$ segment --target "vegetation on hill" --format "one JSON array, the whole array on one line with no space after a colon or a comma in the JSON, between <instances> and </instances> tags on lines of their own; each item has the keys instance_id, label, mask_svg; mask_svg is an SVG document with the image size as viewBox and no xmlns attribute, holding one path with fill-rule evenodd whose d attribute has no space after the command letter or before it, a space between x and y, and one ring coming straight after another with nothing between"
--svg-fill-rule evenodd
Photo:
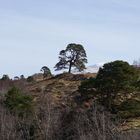
<instances>
[{"instance_id":1,"label":"vegetation on hill","mask_svg":"<svg viewBox=\"0 0 140 140\"><path fill-rule=\"evenodd\" d=\"M66 49L60 52L59 61L55 66L56 70L69 69L68 73L59 74L53 77L50 70L46 65L42 67L43 74L41 73L30 76L26 79L23 75L12 80L5 74L0 81L0 139L5 140L138 140L140 136L140 73L138 69L123 61L116 61L105 64L100 69L97 74L71 74L71 69L75 68L81 71L85 69L85 65L87 62L86 53L82 45L73 43L68 45Z\"/></svg>"},{"instance_id":2,"label":"vegetation on hill","mask_svg":"<svg viewBox=\"0 0 140 140\"><path fill-rule=\"evenodd\" d=\"M0 79L4 81L6 80L10 80L9 76L5 74L4 74L2 78Z\"/></svg>"},{"instance_id":3,"label":"vegetation on hill","mask_svg":"<svg viewBox=\"0 0 140 140\"><path fill-rule=\"evenodd\" d=\"M51 77L52 75L51 71L47 66L43 66L41 69L41 70L43 73L43 75L44 79L48 77Z\"/></svg>"},{"instance_id":4,"label":"vegetation on hill","mask_svg":"<svg viewBox=\"0 0 140 140\"><path fill-rule=\"evenodd\" d=\"M126 139L129 140L136 139L139 135L139 131L134 133L133 132L121 132L123 120L119 121L116 116L110 114L103 106L94 101L96 99L91 100L91 96L87 99L81 98L79 91L81 81L87 83L83 93L86 93L86 89L91 88L95 81L95 79L89 79L88 81L88 76L84 75L62 74L55 77L37 82L29 83L24 80L23 83L18 84L19 81L13 81L13 84L8 84L9 87L3 87L2 91L5 91L5 96L1 96L0 113L1 118L0 123L0 136L3 136L4 139L15 140L28 140L32 139L39 140L45 139L52 140L79 140L84 139L86 140L95 139L99 140L103 138L106 140L122 140ZM96 91L94 88L90 91L89 89L88 93L93 96ZM20 90L16 88L8 88L14 86L26 91L31 94L24 93ZM18 115L18 113L12 113L16 110L22 111L23 115ZM32 95L32 97L28 99L28 95ZM10 90L6 92L5 88ZM121 106L125 107L124 105Z\"/></svg>"},{"instance_id":5,"label":"vegetation on hill","mask_svg":"<svg viewBox=\"0 0 140 140\"><path fill-rule=\"evenodd\" d=\"M55 66L56 70L69 69L69 71L67 72L71 73L71 71L72 67L76 67L75 68L79 70L77 71L83 71L85 68L85 63L87 63L86 52L87 51L85 51L83 46L79 44L72 43L70 44L69 44L65 50L60 51L59 57L59 61Z\"/></svg>"},{"instance_id":6,"label":"vegetation on hill","mask_svg":"<svg viewBox=\"0 0 140 140\"><path fill-rule=\"evenodd\" d=\"M119 61L115 61L106 64L101 68L100 69L96 77L97 78L92 78L82 82L81 86L79 88L80 93L81 91L81 96L85 98L86 99L92 98L96 98L101 104L105 106L108 110L113 111L117 110L116 102L120 102L115 100L117 100L117 98L121 96L123 98L124 98L131 94L131 96L136 93L135 92L139 91L139 81L140 75L138 71L134 67L129 65L127 62ZM125 104L127 101L124 103Z\"/></svg>"},{"instance_id":7,"label":"vegetation on hill","mask_svg":"<svg viewBox=\"0 0 140 140\"><path fill-rule=\"evenodd\" d=\"M30 112L33 108L33 102L34 104L33 99L34 99L32 95L24 95L18 88L14 87L10 90L9 90L5 96L5 100L4 103L7 108L13 113L16 113L20 115L23 115L24 113L29 114Z\"/></svg>"},{"instance_id":8,"label":"vegetation on hill","mask_svg":"<svg viewBox=\"0 0 140 140\"><path fill-rule=\"evenodd\" d=\"M95 88L96 86L97 91L100 95L101 99L103 103L103 104L107 106L107 108L111 109L114 100L117 96L119 94L125 95L126 94L131 93L137 90L137 86L136 86L140 76L138 71L132 66L130 66L127 62L119 61L113 61L115 62L108 63L103 66L103 68L100 68L100 69L96 78L96 83Z\"/></svg>"}]
</instances>

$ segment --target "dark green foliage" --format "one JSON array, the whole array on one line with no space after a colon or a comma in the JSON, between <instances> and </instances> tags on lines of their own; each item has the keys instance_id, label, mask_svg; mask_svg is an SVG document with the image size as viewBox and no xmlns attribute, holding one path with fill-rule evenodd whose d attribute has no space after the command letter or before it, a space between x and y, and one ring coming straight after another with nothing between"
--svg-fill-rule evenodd
<instances>
[{"instance_id":1,"label":"dark green foliage","mask_svg":"<svg viewBox=\"0 0 140 140\"><path fill-rule=\"evenodd\" d=\"M25 95L18 89L14 87L15 88L13 88L10 90L8 92L5 97L5 101L4 102L7 108L8 108L12 111L17 113L21 113L19 114L24 113L30 111L31 111L33 103L33 98L34 100L33 96L29 95Z\"/></svg>"},{"instance_id":2,"label":"dark green foliage","mask_svg":"<svg viewBox=\"0 0 140 140\"><path fill-rule=\"evenodd\" d=\"M34 80L33 76L30 76L27 78L27 82L33 82Z\"/></svg>"},{"instance_id":3,"label":"dark green foliage","mask_svg":"<svg viewBox=\"0 0 140 140\"><path fill-rule=\"evenodd\" d=\"M136 88L136 83L138 82L139 78L139 74L137 70L133 67L128 64L127 62L119 61L113 61L115 62L108 63L103 66L103 68L100 68L100 69L96 78L96 86L95 86L100 95L102 102L110 108L112 104L114 99L115 99L119 92L120 93L129 93L134 91L138 88Z\"/></svg>"},{"instance_id":4,"label":"dark green foliage","mask_svg":"<svg viewBox=\"0 0 140 140\"><path fill-rule=\"evenodd\" d=\"M25 80L25 79L24 75L21 75L20 78L21 80Z\"/></svg>"},{"instance_id":5,"label":"dark green foliage","mask_svg":"<svg viewBox=\"0 0 140 140\"><path fill-rule=\"evenodd\" d=\"M6 81L6 80L10 80L9 76L5 74L4 74L2 78L1 79L1 80Z\"/></svg>"},{"instance_id":6,"label":"dark green foliage","mask_svg":"<svg viewBox=\"0 0 140 140\"><path fill-rule=\"evenodd\" d=\"M43 77L46 78L52 76L51 70L46 66L43 66L41 69L42 72L43 70Z\"/></svg>"},{"instance_id":7,"label":"dark green foliage","mask_svg":"<svg viewBox=\"0 0 140 140\"><path fill-rule=\"evenodd\" d=\"M95 90L94 86L95 88L95 78L92 78L82 81L80 86L79 87L79 91L81 94L82 98L87 99L89 99L93 97L93 95L95 95L96 88Z\"/></svg>"},{"instance_id":8,"label":"dark green foliage","mask_svg":"<svg viewBox=\"0 0 140 140\"><path fill-rule=\"evenodd\" d=\"M85 68L85 63L87 63L86 54L86 53L83 46L79 44L77 44L71 43L73 44L69 44L66 49L67 50L64 50L60 51L59 57L59 61L56 65L56 67L55 65L56 70L69 69L69 73L71 73L71 71L72 67L76 67L75 68L79 70L77 71L83 71Z\"/></svg>"},{"instance_id":9,"label":"dark green foliage","mask_svg":"<svg viewBox=\"0 0 140 140\"><path fill-rule=\"evenodd\" d=\"M15 75L14 80L20 80L20 79L17 75L16 77Z\"/></svg>"},{"instance_id":10,"label":"dark green foliage","mask_svg":"<svg viewBox=\"0 0 140 140\"><path fill-rule=\"evenodd\" d=\"M130 99L122 103L119 107L119 112L121 116L121 117L125 118L134 117L140 117L140 101L135 99Z\"/></svg>"},{"instance_id":11,"label":"dark green foliage","mask_svg":"<svg viewBox=\"0 0 140 140\"><path fill-rule=\"evenodd\" d=\"M124 95L132 92L138 90L139 77L139 73L134 67L130 66L127 62L119 61L113 61L115 62L108 63L103 66L99 71L96 78L87 80L81 83L81 85L79 88L80 94L81 92L82 97L87 98L85 97L90 98L97 97L102 104L106 106L109 110L112 110L112 108L114 101L118 94L118 93L122 95L122 96L126 96Z\"/></svg>"},{"instance_id":12,"label":"dark green foliage","mask_svg":"<svg viewBox=\"0 0 140 140\"><path fill-rule=\"evenodd\" d=\"M113 61L115 62L108 63L103 66L103 68L100 68L99 72L96 78L96 80L97 86L96 86L99 91L104 92L111 92L132 91L136 88L135 85L135 84L139 79L139 74L137 70L133 67L128 64L127 62L119 61Z\"/></svg>"}]
</instances>

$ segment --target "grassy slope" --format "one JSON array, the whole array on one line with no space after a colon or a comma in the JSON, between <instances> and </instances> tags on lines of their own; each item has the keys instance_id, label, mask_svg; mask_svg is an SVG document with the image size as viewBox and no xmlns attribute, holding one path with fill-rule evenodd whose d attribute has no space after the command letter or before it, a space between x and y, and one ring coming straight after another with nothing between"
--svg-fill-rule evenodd
<instances>
[{"instance_id":1,"label":"grassy slope","mask_svg":"<svg viewBox=\"0 0 140 140\"><path fill-rule=\"evenodd\" d=\"M42 94L48 94L53 97L53 103L60 107L70 106L77 106L77 104L74 99L76 98L74 97L79 95L78 91L77 93L78 86L80 85L82 77L89 77L89 74L87 75L82 75L84 76L78 75L65 75L63 76L61 75L51 79L41 80L43 81L33 83L28 85L28 90L35 96L38 101ZM120 130L127 130L140 128L140 117L135 118L131 117L133 118L125 119L123 124L120 126ZM136 96L128 97L135 99L140 100L140 95L138 94L134 95ZM85 107L89 107L87 101L85 104ZM94 77L97 75L93 74L92 76ZM91 77L91 73L90 75Z\"/></svg>"}]
</instances>

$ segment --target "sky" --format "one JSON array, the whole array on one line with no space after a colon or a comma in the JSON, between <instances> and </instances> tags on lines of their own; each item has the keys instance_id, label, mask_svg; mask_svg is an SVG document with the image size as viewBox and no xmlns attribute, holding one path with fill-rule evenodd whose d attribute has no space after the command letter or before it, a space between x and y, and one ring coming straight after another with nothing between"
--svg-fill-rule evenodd
<instances>
[{"instance_id":1,"label":"sky","mask_svg":"<svg viewBox=\"0 0 140 140\"><path fill-rule=\"evenodd\" d=\"M140 0L0 0L0 77L4 74L10 75L11 77L16 76L23 74L26 76L36 73L40 72L41 67L45 65L51 68L52 71L54 71L53 67L58 61L58 55L61 50L66 48L69 43L78 43L83 45L87 53L88 59L88 66L100 63L108 62L116 60L122 60L127 61L131 63L136 59L140 58Z\"/></svg>"}]
</instances>

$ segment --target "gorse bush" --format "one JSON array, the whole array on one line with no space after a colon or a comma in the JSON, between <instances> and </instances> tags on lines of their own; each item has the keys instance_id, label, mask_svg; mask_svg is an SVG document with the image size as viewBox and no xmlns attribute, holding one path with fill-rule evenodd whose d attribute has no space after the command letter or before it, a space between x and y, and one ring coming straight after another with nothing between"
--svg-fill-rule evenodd
<instances>
[{"instance_id":1,"label":"gorse bush","mask_svg":"<svg viewBox=\"0 0 140 140\"><path fill-rule=\"evenodd\" d=\"M29 110L30 112L33 106L33 98L34 100L33 96L29 95L25 95L18 89L14 87L15 88L13 88L10 90L8 92L5 96L5 100L4 102L6 107L8 108L13 112L20 113L20 114L29 112Z\"/></svg>"}]
</instances>

